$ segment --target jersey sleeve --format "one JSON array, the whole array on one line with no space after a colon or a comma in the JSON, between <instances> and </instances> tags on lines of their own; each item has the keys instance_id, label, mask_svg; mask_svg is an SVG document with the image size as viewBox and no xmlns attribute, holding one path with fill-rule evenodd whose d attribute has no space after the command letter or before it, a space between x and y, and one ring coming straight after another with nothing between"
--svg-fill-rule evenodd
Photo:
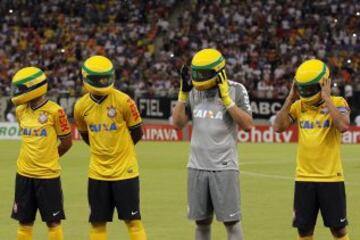
<instances>
[{"instance_id":1,"label":"jersey sleeve","mask_svg":"<svg viewBox=\"0 0 360 240\"><path fill-rule=\"evenodd\" d=\"M137 126L141 124L142 122L142 120L140 114L134 101L129 97L125 100L124 109L123 115L124 113L124 119L126 123L128 128L132 128Z\"/></svg>"},{"instance_id":2,"label":"jersey sleeve","mask_svg":"<svg viewBox=\"0 0 360 240\"><path fill-rule=\"evenodd\" d=\"M74 119L77 126L79 132L87 132L87 127L86 123L84 119L84 117L80 108L80 106L77 101L76 105L75 103L74 112Z\"/></svg>"},{"instance_id":3,"label":"jersey sleeve","mask_svg":"<svg viewBox=\"0 0 360 240\"><path fill-rule=\"evenodd\" d=\"M289 116L293 123L294 122L298 119L298 109L301 105L300 106L300 101L297 101L293 103L290 108L289 115Z\"/></svg>"},{"instance_id":4,"label":"jersey sleeve","mask_svg":"<svg viewBox=\"0 0 360 240\"><path fill-rule=\"evenodd\" d=\"M16 106L15 113L15 117L17 122L20 123L20 118L22 106L18 106L17 108Z\"/></svg>"},{"instance_id":5,"label":"jersey sleeve","mask_svg":"<svg viewBox=\"0 0 360 240\"><path fill-rule=\"evenodd\" d=\"M246 112L250 115L252 115L252 111L249 97L248 93L245 87L241 84L237 84L235 87L236 94L235 95L235 104L241 109Z\"/></svg>"},{"instance_id":6,"label":"jersey sleeve","mask_svg":"<svg viewBox=\"0 0 360 240\"><path fill-rule=\"evenodd\" d=\"M338 110L339 111L343 114L350 114L351 110L347 102L343 97L340 97L334 101L334 104Z\"/></svg>"},{"instance_id":7,"label":"jersey sleeve","mask_svg":"<svg viewBox=\"0 0 360 240\"><path fill-rule=\"evenodd\" d=\"M54 116L54 123L56 131L58 136L63 136L67 135L71 133L71 128L65 112L63 108L59 107L55 113Z\"/></svg>"}]
</instances>

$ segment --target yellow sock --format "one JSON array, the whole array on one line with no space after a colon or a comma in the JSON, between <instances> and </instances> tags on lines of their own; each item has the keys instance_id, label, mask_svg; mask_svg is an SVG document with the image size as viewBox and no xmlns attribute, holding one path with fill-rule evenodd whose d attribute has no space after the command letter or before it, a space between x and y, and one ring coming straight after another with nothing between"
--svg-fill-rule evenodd
<instances>
[{"instance_id":1,"label":"yellow sock","mask_svg":"<svg viewBox=\"0 0 360 240\"><path fill-rule=\"evenodd\" d=\"M313 240L313 236L302 237L298 236L298 240Z\"/></svg>"},{"instance_id":2,"label":"yellow sock","mask_svg":"<svg viewBox=\"0 0 360 240\"><path fill-rule=\"evenodd\" d=\"M32 226L22 225L20 224L17 230L17 233L16 240L32 240Z\"/></svg>"},{"instance_id":3,"label":"yellow sock","mask_svg":"<svg viewBox=\"0 0 360 240\"><path fill-rule=\"evenodd\" d=\"M130 239L131 240L145 240L147 239L146 235L145 230L141 221L139 220L131 220L133 221L126 222L128 228L128 232Z\"/></svg>"},{"instance_id":4,"label":"yellow sock","mask_svg":"<svg viewBox=\"0 0 360 240\"><path fill-rule=\"evenodd\" d=\"M106 224L100 224L98 225L92 225L90 232L90 240L105 240L107 239Z\"/></svg>"},{"instance_id":5,"label":"yellow sock","mask_svg":"<svg viewBox=\"0 0 360 240\"><path fill-rule=\"evenodd\" d=\"M333 238L336 240L350 240L349 236L346 234L346 235L340 238Z\"/></svg>"},{"instance_id":6,"label":"yellow sock","mask_svg":"<svg viewBox=\"0 0 360 240\"><path fill-rule=\"evenodd\" d=\"M64 239L62 227L60 224L54 227L49 227L48 230L48 239L51 240L62 240Z\"/></svg>"}]
</instances>

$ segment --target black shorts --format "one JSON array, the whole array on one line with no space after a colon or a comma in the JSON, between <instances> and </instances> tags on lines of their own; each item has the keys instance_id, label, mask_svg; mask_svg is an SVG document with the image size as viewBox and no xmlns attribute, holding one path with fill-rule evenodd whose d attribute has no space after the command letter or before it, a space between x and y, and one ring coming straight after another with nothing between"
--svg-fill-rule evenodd
<instances>
[{"instance_id":1,"label":"black shorts","mask_svg":"<svg viewBox=\"0 0 360 240\"><path fill-rule=\"evenodd\" d=\"M95 180L90 178L88 182L88 199L91 211L89 219L90 222L111 222L113 218L114 208L116 207L119 220L128 220L141 219L140 209L139 190L139 179L137 176L136 178L114 181Z\"/></svg>"},{"instance_id":2,"label":"black shorts","mask_svg":"<svg viewBox=\"0 0 360 240\"><path fill-rule=\"evenodd\" d=\"M323 220L325 226L333 228L338 227L344 227L348 224L346 210L346 198L344 182L301 182L297 181L295 184L294 207L294 213L293 226L302 229L312 228L315 226L318 213L320 209Z\"/></svg>"},{"instance_id":3,"label":"black shorts","mask_svg":"<svg viewBox=\"0 0 360 240\"><path fill-rule=\"evenodd\" d=\"M57 222L65 218L63 203L63 195L60 177L51 179L38 179L26 177L19 174L16 175L15 192L15 199L11 217L23 223L29 223L35 220L37 208L39 209L41 216L43 222Z\"/></svg>"}]
</instances>

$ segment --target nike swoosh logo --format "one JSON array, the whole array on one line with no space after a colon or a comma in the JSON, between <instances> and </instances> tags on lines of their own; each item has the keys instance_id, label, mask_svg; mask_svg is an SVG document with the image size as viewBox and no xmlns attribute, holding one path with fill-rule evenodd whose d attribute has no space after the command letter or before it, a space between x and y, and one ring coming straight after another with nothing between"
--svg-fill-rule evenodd
<instances>
[{"instance_id":1,"label":"nike swoosh logo","mask_svg":"<svg viewBox=\"0 0 360 240\"><path fill-rule=\"evenodd\" d=\"M239 212L236 212L228 215L231 217L233 217L239 214Z\"/></svg>"},{"instance_id":2,"label":"nike swoosh logo","mask_svg":"<svg viewBox=\"0 0 360 240\"><path fill-rule=\"evenodd\" d=\"M139 212L138 211L134 211L134 213L132 210L131 215L135 216L133 215L135 215Z\"/></svg>"},{"instance_id":3,"label":"nike swoosh logo","mask_svg":"<svg viewBox=\"0 0 360 240\"><path fill-rule=\"evenodd\" d=\"M58 212L55 212L51 215L56 216L60 213L60 211L56 211Z\"/></svg>"},{"instance_id":4,"label":"nike swoosh logo","mask_svg":"<svg viewBox=\"0 0 360 240\"><path fill-rule=\"evenodd\" d=\"M341 220L340 218L340 222L345 222L346 220L346 218L342 218Z\"/></svg>"}]
</instances>

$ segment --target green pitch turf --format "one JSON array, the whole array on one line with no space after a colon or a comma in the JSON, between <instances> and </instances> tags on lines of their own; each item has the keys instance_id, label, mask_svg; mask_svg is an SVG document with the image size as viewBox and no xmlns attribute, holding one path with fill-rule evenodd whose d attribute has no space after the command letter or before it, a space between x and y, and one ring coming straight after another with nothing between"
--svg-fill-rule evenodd
<instances>
[{"instance_id":1,"label":"green pitch turf","mask_svg":"<svg viewBox=\"0 0 360 240\"><path fill-rule=\"evenodd\" d=\"M296 239L296 232L291 226L292 213L293 181L296 145L290 144L239 144L239 152L241 173L241 190L244 232L247 240L285 240ZM141 170L141 186L142 214L149 240L193 240L193 225L186 217L186 166L189 144L184 143L140 142L137 147ZM64 223L65 240L88 240L88 208L86 194L87 183L88 149L86 145L80 142L76 142L71 150L61 160L63 168L62 178L67 219ZM12 205L16 160L20 143L15 141L0 141L0 240L14 240L17 223L9 218ZM351 239L360 239L360 209L360 149L358 145L346 145L342 146L347 188L349 228ZM116 221L108 225L109 233L109 240L122 239L128 239L127 231L122 222ZM317 240L325 240L332 239L328 230L323 227L322 220L319 216L315 234ZM34 228L34 240L47 240L47 232L44 224L38 220ZM226 239L225 230L220 223L214 221L213 230L213 240Z\"/></svg>"}]
</instances>

